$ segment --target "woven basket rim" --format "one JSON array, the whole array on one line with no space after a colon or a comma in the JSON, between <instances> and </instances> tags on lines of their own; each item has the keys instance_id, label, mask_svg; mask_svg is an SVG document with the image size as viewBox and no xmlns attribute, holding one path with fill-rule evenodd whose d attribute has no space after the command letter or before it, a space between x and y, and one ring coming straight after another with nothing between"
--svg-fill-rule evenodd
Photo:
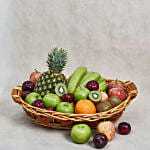
<instances>
[{"instance_id":1,"label":"woven basket rim","mask_svg":"<svg viewBox=\"0 0 150 150\"><path fill-rule=\"evenodd\" d=\"M90 119L95 118L93 119L100 118L106 118L111 117L111 116L123 111L137 95L138 93L137 89L134 83L129 81L124 82L119 80L108 79L106 80L107 82L116 81L122 83L125 88L129 88L128 92L128 96L127 96L126 100L125 100L119 105L107 111L103 112L101 112L93 114L77 114L63 113L54 111L50 111L45 109L38 108L26 103L21 97L21 94L22 90L21 86L19 86L15 87L12 91L12 97L14 100L16 102L22 106L25 109L31 112L37 114L35 115L46 116L50 116L54 118L64 119L68 118L70 120L74 120L76 118L77 120L81 118L87 120L85 119L92 118ZM14 94L13 91L16 90L17 90L17 93Z\"/></svg>"}]
</instances>

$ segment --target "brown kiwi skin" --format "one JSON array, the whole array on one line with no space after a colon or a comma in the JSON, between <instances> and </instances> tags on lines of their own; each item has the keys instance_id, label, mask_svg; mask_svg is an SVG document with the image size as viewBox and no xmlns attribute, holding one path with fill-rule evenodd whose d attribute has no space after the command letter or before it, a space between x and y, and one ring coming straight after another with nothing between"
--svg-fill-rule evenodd
<instances>
[{"instance_id":1,"label":"brown kiwi skin","mask_svg":"<svg viewBox=\"0 0 150 150\"><path fill-rule=\"evenodd\" d=\"M105 102L101 102L96 105L96 107L97 113L107 111L111 109L112 107L111 103L108 101L103 101Z\"/></svg>"},{"instance_id":2,"label":"brown kiwi skin","mask_svg":"<svg viewBox=\"0 0 150 150\"><path fill-rule=\"evenodd\" d=\"M116 96L113 96L111 97L107 100L111 103L112 107L115 107L121 104L121 102L122 102L120 98Z\"/></svg>"}]
</instances>

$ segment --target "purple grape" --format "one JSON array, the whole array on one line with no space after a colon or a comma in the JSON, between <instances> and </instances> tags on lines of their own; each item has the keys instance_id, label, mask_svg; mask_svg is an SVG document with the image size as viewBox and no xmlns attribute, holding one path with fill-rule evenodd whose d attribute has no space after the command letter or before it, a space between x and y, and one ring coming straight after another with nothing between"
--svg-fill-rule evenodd
<instances>
[{"instance_id":1,"label":"purple grape","mask_svg":"<svg viewBox=\"0 0 150 150\"><path fill-rule=\"evenodd\" d=\"M97 81L93 80L92 80L87 83L87 87L90 91L97 90L99 89L99 85Z\"/></svg>"},{"instance_id":2,"label":"purple grape","mask_svg":"<svg viewBox=\"0 0 150 150\"><path fill-rule=\"evenodd\" d=\"M26 96L32 92L30 91L23 91L21 96L24 101L26 97Z\"/></svg>"},{"instance_id":3,"label":"purple grape","mask_svg":"<svg viewBox=\"0 0 150 150\"><path fill-rule=\"evenodd\" d=\"M46 109L50 111L55 111L55 108L51 107L47 107Z\"/></svg>"},{"instance_id":4,"label":"purple grape","mask_svg":"<svg viewBox=\"0 0 150 150\"><path fill-rule=\"evenodd\" d=\"M64 94L62 97L62 101L71 103L72 101L73 103L74 98L73 94L69 93L68 94Z\"/></svg>"},{"instance_id":5,"label":"purple grape","mask_svg":"<svg viewBox=\"0 0 150 150\"><path fill-rule=\"evenodd\" d=\"M32 105L32 106L41 108L45 108L45 104L44 103L41 99L38 99L34 101Z\"/></svg>"},{"instance_id":6,"label":"purple grape","mask_svg":"<svg viewBox=\"0 0 150 150\"><path fill-rule=\"evenodd\" d=\"M34 88L34 83L33 83L30 81L25 81L22 86L23 91L29 91L33 92Z\"/></svg>"}]
</instances>

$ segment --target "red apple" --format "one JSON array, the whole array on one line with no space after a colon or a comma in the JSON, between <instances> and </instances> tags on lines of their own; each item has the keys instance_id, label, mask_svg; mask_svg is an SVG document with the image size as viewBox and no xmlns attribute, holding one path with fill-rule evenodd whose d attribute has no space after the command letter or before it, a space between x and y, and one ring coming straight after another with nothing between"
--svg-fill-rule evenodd
<instances>
[{"instance_id":1,"label":"red apple","mask_svg":"<svg viewBox=\"0 0 150 150\"><path fill-rule=\"evenodd\" d=\"M118 84L114 82L110 82L107 88L108 91L113 88L117 88L122 87L121 84Z\"/></svg>"},{"instance_id":2,"label":"red apple","mask_svg":"<svg viewBox=\"0 0 150 150\"><path fill-rule=\"evenodd\" d=\"M113 88L109 90L109 97L114 96L118 96L122 101L126 99L126 93L123 88L119 87L120 88Z\"/></svg>"},{"instance_id":3,"label":"red apple","mask_svg":"<svg viewBox=\"0 0 150 150\"><path fill-rule=\"evenodd\" d=\"M36 82L39 78L41 74L41 72L40 72L35 69L35 71L31 73L30 77L30 81L35 84Z\"/></svg>"}]
</instances>

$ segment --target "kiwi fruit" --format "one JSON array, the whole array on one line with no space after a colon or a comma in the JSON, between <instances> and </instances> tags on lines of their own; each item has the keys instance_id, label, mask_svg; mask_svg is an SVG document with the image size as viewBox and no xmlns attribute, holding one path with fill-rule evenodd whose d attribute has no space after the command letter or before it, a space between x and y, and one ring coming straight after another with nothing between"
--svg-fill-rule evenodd
<instances>
[{"instance_id":1,"label":"kiwi fruit","mask_svg":"<svg viewBox=\"0 0 150 150\"><path fill-rule=\"evenodd\" d=\"M112 106L110 102L108 101L103 101L105 102L101 102L96 105L96 108L97 112L102 112L107 111L112 108Z\"/></svg>"},{"instance_id":2,"label":"kiwi fruit","mask_svg":"<svg viewBox=\"0 0 150 150\"><path fill-rule=\"evenodd\" d=\"M112 107L116 107L117 106L122 102L120 98L117 96L113 96L111 97L107 100L111 103Z\"/></svg>"},{"instance_id":3,"label":"kiwi fruit","mask_svg":"<svg viewBox=\"0 0 150 150\"><path fill-rule=\"evenodd\" d=\"M63 97L61 96L67 93L67 89L66 85L62 83L58 83L55 88L55 92L58 96Z\"/></svg>"},{"instance_id":4,"label":"kiwi fruit","mask_svg":"<svg viewBox=\"0 0 150 150\"><path fill-rule=\"evenodd\" d=\"M98 91L90 91L89 95L89 99L95 103L99 103L100 102L102 98L102 94Z\"/></svg>"}]
</instances>

